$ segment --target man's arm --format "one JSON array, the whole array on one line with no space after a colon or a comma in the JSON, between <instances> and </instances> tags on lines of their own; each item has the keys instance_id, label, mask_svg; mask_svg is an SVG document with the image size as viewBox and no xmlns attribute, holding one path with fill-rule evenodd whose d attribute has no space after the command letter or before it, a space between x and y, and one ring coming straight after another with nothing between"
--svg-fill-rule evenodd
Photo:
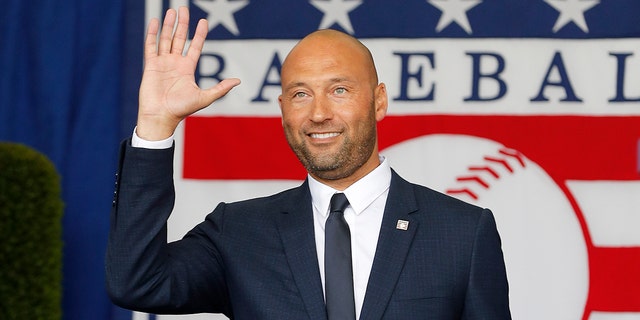
<instances>
[{"instance_id":1,"label":"man's arm","mask_svg":"<svg viewBox=\"0 0 640 320\"><path fill-rule=\"evenodd\" d=\"M105 265L107 291L114 302L122 307L142 311L166 303L171 289L164 286L169 282L162 276L165 263L161 256L167 245L166 222L173 208L175 198L172 179L173 169L173 148L158 150L131 147L128 140L121 144L120 161L111 215L110 228Z\"/></svg>"},{"instance_id":2,"label":"man's arm","mask_svg":"<svg viewBox=\"0 0 640 320\"><path fill-rule=\"evenodd\" d=\"M215 213L216 218L201 224L198 232L192 232L190 237L167 244L166 222L174 205L174 192L172 175L173 165L173 148L157 150L131 147L126 140L122 145L118 182L111 217L111 227L107 249L106 262L106 288L114 303L128 309L157 313L182 313L221 312L230 315L224 271L218 252L211 240L222 228L217 225L220 217L224 216L224 204Z\"/></svg>"},{"instance_id":3,"label":"man's arm","mask_svg":"<svg viewBox=\"0 0 640 320\"><path fill-rule=\"evenodd\" d=\"M173 164L173 148L154 150L144 148L133 148L128 141L122 144L115 197L111 217L111 227L106 259L106 280L109 294L118 305L135 310L169 313L182 312L226 312L224 281L221 277L222 271L216 252L207 246L206 242L194 238L167 244L166 223L174 205ZM212 103L226 94L239 83L239 79L227 79L208 89L201 89L195 82L194 72L208 31L206 20L199 21L190 46L184 55L189 20L187 8L181 7L178 14L173 8L167 11L162 29L158 19L152 19L149 24L144 47L144 71L140 88L138 119L135 134L153 145L158 141L170 138L181 120ZM177 25L174 33L173 28L177 18Z\"/></svg>"},{"instance_id":4,"label":"man's arm","mask_svg":"<svg viewBox=\"0 0 640 320\"><path fill-rule=\"evenodd\" d=\"M510 319L508 283L500 239L491 210L485 209L482 214L479 221L474 242L469 280L462 319L477 320L483 319L492 320L506 320Z\"/></svg>"}]
</instances>

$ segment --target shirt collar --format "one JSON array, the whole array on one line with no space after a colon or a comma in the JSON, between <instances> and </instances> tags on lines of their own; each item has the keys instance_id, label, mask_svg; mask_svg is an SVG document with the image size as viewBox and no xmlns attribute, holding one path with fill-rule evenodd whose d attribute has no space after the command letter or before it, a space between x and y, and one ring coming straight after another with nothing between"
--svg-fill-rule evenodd
<instances>
[{"instance_id":1,"label":"shirt collar","mask_svg":"<svg viewBox=\"0 0 640 320\"><path fill-rule=\"evenodd\" d=\"M380 156L380 164L375 169L343 191L356 215L362 213L369 205L389 188L391 179L391 171L388 161L382 156ZM331 196L339 191L332 188L322 183L315 179L310 175L308 175L309 186L312 199L312 203L315 208L315 211L320 213L324 218L328 214Z\"/></svg>"}]
</instances>

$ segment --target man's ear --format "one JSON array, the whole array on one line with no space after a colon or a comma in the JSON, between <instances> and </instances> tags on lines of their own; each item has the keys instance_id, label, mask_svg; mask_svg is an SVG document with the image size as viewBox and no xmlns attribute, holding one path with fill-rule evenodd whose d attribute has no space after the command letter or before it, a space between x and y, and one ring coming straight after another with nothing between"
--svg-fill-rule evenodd
<instances>
[{"instance_id":1,"label":"man's ear","mask_svg":"<svg viewBox=\"0 0 640 320\"><path fill-rule=\"evenodd\" d=\"M283 109L282 96L283 95L279 95L278 97L278 101L279 107L281 111L281 123L283 126L284 127Z\"/></svg>"},{"instance_id":2,"label":"man's ear","mask_svg":"<svg viewBox=\"0 0 640 320\"><path fill-rule=\"evenodd\" d=\"M386 115L388 106L388 98L386 89L386 85L384 83L380 83L374 90L374 99L376 119L377 121L381 121Z\"/></svg>"}]
</instances>

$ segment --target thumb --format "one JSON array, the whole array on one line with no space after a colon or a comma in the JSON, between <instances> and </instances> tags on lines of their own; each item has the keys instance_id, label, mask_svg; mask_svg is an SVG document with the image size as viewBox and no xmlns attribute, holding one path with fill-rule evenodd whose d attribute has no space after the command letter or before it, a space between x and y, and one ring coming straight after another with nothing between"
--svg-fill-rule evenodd
<instances>
[{"instance_id":1,"label":"thumb","mask_svg":"<svg viewBox=\"0 0 640 320\"><path fill-rule=\"evenodd\" d=\"M234 78L230 78L228 79L224 79L214 86L210 88L201 91L200 95L201 105L207 106L224 96L232 89L237 86L241 83L240 79Z\"/></svg>"}]
</instances>

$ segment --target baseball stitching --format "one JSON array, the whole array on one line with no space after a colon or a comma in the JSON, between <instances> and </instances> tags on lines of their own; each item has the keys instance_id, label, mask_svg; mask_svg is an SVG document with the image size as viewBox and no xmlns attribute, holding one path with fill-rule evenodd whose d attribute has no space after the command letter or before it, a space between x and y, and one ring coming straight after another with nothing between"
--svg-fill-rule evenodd
<instances>
[{"instance_id":1,"label":"baseball stitching","mask_svg":"<svg viewBox=\"0 0 640 320\"><path fill-rule=\"evenodd\" d=\"M500 173L503 170L496 170L503 167L509 174L513 174L518 167L522 168L526 168L525 157L520 151L504 147L499 149L497 155L487 155L483 157L483 163L476 166L469 166L466 172L456 177L456 181L462 185L458 188L451 188L444 191L448 194L454 196L465 195L475 200L479 200L478 192L473 190L479 187L487 190L491 188L491 184L501 179L505 175ZM480 173L487 173L492 179L488 177L483 177ZM513 159L517 160L517 164L513 165Z\"/></svg>"}]
</instances>

